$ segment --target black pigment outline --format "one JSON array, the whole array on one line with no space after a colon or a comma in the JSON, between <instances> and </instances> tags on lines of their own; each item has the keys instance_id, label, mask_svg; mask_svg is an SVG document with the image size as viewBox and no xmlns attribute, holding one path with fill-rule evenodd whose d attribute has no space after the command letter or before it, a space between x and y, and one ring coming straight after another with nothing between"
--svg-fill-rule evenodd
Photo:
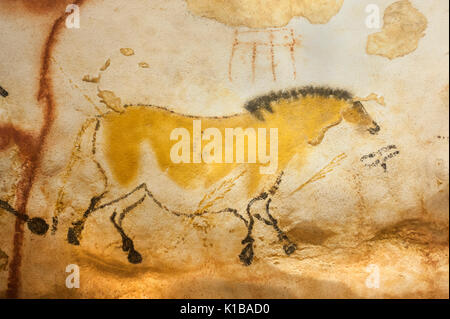
<instances>
[{"instance_id":1,"label":"black pigment outline","mask_svg":"<svg viewBox=\"0 0 450 319\"><path fill-rule=\"evenodd\" d=\"M5 98L10 94L1 86L0 87L0 95Z\"/></svg>"},{"instance_id":2,"label":"black pigment outline","mask_svg":"<svg viewBox=\"0 0 450 319\"><path fill-rule=\"evenodd\" d=\"M49 226L45 221L45 220L39 217L30 218L27 214L21 213L14 209L8 202L1 200L0 201L0 209L2 209L8 212L27 223L27 225L31 232L38 235L44 235L47 233Z\"/></svg>"},{"instance_id":3,"label":"black pigment outline","mask_svg":"<svg viewBox=\"0 0 450 319\"><path fill-rule=\"evenodd\" d=\"M352 101L352 94L346 90L329 88L330 87L323 87L307 86L305 87L287 89L269 93L255 98L247 102L244 106L245 109L251 113L257 118L262 121L265 120L260 110L265 110L273 114L273 110L270 103L276 102L282 99L289 100L294 99L298 99L299 96L304 97L309 96L320 96L328 98L331 97L341 100Z\"/></svg>"},{"instance_id":4,"label":"black pigment outline","mask_svg":"<svg viewBox=\"0 0 450 319\"><path fill-rule=\"evenodd\" d=\"M396 145L390 145L383 147L376 151L363 156L360 159L361 163L368 159L373 159L377 157L378 157L376 160L371 163L367 164L364 164L364 166L371 168L379 165L383 168L384 172L387 172L387 163L386 165L387 160L391 159L396 156L400 154L400 152L397 147ZM382 155L388 153L389 151L390 153L384 156ZM390 151L392 150L396 150L392 152L391 153Z\"/></svg>"},{"instance_id":5,"label":"black pigment outline","mask_svg":"<svg viewBox=\"0 0 450 319\"><path fill-rule=\"evenodd\" d=\"M298 248L279 227L278 222L270 213L270 205L272 198L268 195L275 195L279 187L283 173L282 171L276 182L268 192L264 192L250 200L246 209L248 221L235 209L227 208L214 212L203 211L203 212L189 214L172 211L155 198L153 194L149 191L146 184L142 183L130 192L105 204L98 206L107 191L97 196L92 197L88 208L83 214L82 218L72 223L73 227L68 228L67 241L71 244L79 246L84 225L88 218L93 212L112 205L127 198L139 190L143 189L145 193L138 201L125 208L119 216L119 223L116 222L117 213L115 209L110 219L115 228L122 237L122 248L124 252L128 252L128 259L130 263L137 264L142 262L142 256L134 248L134 241L128 237L122 227L122 222L128 213L144 202L145 198L149 197L162 209L177 216L182 216L191 218L208 214L231 213L242 220L247 228L247 236L242 241L243 245L247 244L238 257L244 265L249 265L253 262L254 252L253 247L254 239L252 235L254 223L254 217L268 226L272 226L277 233L280 242L287 242L282 246L286 254L290 255ZM264 120L261 109L273 112L270 104L281 99L292 99L309 95L314 96L332 97L348 101L352 99L352 94L345 90L322 87L307 86L307 87L282 90L254 98L245 104L244 108L259 119ZM15 210L7 202L0 200L0 207L26 222L32 232L39 235L45 235L50 226L41 218L32 218ZM105 171L99 162L95 159L97 134L101 124L100 119L110 112L101 115L95 116L96 120L95 128L91 143L91 151L92 159L103 176L105 184L104 189L108 189L108 181ZM263 218L258 214L252 215L251 208L254 203L262 200L267 200L265 209L268 219ZM53 216L52 221L52 235L56 232L58 224L58 216ZM398 151L385 157L382 166L386 171L385 161L400 153ZM376 127L369 130L372 135L378 132L380 128L374 121ZM240 115L234 114L220 117L214 116L210 118L228 118ZM175 112L165 107L150 105L153 107L167 110L174 114ZM0 87L0 92L5 98L9 93ZM374 157L375 152L362 157L361 161L367 158ZM184 115L193 118L199 118L198 116ZM384 148L378 151L380 157ZM375 166L380 163L377 159ZM131 105L123 105L127 107Z\"/></svg>"},{"instance_id":6,"label":"black pigment outline","mask_svg":"<svg viewBox=\"0 0 450 319\"><path fill-rule=\"evenodd\" d=\"M92 197L88 208L83 214L82 218L72 223L73 227L68 228L67 241L73 245L80 245L81 238L85 223L91 214L97 211L111 206L129 197L140 190L144 190L144 195L135 202L123 209L119 216L118 222L116 221L117 213L116 209L110 217L112 223L122 238L122 250L128 253L128 261L133 264L138 264L142 262L142 256L134 247L134 242L126 233L122 227L122 223L127 214L131 212L137 207L142 204L148 196L156 205L165 211L179 217L185 217L192 218L209 214L230 213L242 220L247 229L247 235L241 242L245 246L239 256L240 261L247 266L252 264L254 256L253 242L255 241L252 234L254 223L254 216L251 212L251 208L254 203L261 200L267 200L265 213L266 212L270 221L261 219L260 215L255 215L257 219L274 228L278 235L280 242L286 241L283 247L286 254L290 255L295 251L297 247L278 226L278 222L270 213L269 205L272 199L270 196L275 195L282 180L283 171L268 192L264 192L249 201L246 210L248 220L243 217L236 209L228 208L213 212L205 211L194 213L181 213L170 209L159 201L155 197L149 190L145 182L141 184L131 191L115 199L103 204L99 205L99 203L106 193L105 192L97 196Z\"/></svg>"}]
</instances>

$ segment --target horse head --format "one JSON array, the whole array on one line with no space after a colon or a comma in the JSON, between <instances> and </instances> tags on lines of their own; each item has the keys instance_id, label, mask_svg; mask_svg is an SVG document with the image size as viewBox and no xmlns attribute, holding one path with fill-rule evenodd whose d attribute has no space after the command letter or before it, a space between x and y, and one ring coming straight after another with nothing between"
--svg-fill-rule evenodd
<instances>
[{"instance_id":1,"label":"horse head","mask_svg":"<svg viewBox=\"0 0 450 319\"><path fill-rule=\"evenodd\" d=\"M380 127L372 118L368 113L360 101L354 101L351 106L343 110L342 115L345 120L350 123L358 125L366 128L369 133L375 135L380 131Z\"/></svg>"}]
</instances>

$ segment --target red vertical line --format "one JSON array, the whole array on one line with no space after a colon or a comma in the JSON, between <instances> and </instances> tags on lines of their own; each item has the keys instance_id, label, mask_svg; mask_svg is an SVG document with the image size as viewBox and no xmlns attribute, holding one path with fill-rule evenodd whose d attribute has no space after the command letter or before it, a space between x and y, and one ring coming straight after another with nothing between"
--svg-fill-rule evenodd
<instances>
[{"instance_id":1,"label":"red vertical line","mask_svg":"<svg viewBox=\"0 0 450 319\"><path fill-rule=\"evenodd\" d=\"M290 46L291 60L292 61L293 73L294 80L296 79L297 75L296 68L295 57L294 53L296 42L294 34L294 31L291 27L290 32L292 40L292 42Z\"/></svg>"},{"instance_id":2,"label":"red vertical line","mask_svg":"<svg viewBox=\"0 0 450 319\"><path fill-rule=\"evenodd\" d=\"M16 206L18 211L23 214L26 214L27 203L30 195L37 169L39 168L45 142L51 128L54 118L55 105L53 94L51 87L51 79L49 75L50 65L50 58L59 28L63 23L68 13L65 13L57 19L56 19L45 43L43 51L40 73L39 86L37 97L38 102L43 104L43 110L44 122L41 128L39 135L30 147L32 148L31 153L26 156L24 163L24 169L16 191ZM24 223L20 218L16 218L13 240L13 255L9 267L6 298L18 298L21 283L22 248L24 241ZM81 5L85 0L75 0L74 4Z\"/></svg>"},{"instance_id":3,"label":"red vertical line","mask_svg":"<svg viewBox=\"0 0 450 319\"><path fill-rule=\"evenodd\" d=\"M228 77L229 75L229 81L232 82L232 65L235 52L236 48L237 47L239 43L238 38L238 30L236 29L234 34L235 34L234 42L233 43L230 57L229 64Z\"/></svg>"},{"instance_id":4,"label":"red vertical line","mask_svg":"<svg viewBox=\"0 0 450 319\"><path fill-rule=\"evenodd\" d=\"M274 58L274 52L273 35L272 30L269 30L270 39L271 63L273 78L274 81L276 81L275 65Z\"/></svg>"},{"instance_id":5,"label":"red vertical line","mask_svg":"<svg viewBox=\"0 0 450 319\"><path fill-rule=\"evenodd\" d=\"M257 47L257 43L255 42L253 43L252 58L252 82L255 82L255 65L256 61Z\"/></svg>"}]
</instances>

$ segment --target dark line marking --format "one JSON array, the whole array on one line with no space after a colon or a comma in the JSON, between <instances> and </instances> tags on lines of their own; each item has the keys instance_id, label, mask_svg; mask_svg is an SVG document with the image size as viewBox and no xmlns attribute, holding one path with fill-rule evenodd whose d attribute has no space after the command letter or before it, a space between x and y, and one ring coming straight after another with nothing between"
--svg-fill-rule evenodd
<instances>
[{"instance_id":1,"label":"dark line marking","mask_svg":"<svg viewBox=\"0 0 450 319\"><path fill-rule=\"evenodd\" d=\"M280 229L278 225L278 221L271 215L270 210L270 204L272 200L273 199L269 198L266 204L266 213L269 218L269 220L264 219L263 221L268 225L270 225L274 228L278 235L280 242L284 241L288 242L282 246L284 250L287 255L291 255L297 248L296 244L293 243L288 237L285 232Z\"/></svg>"},{"instance_id":2,"label":"dark line marking","mask_svg":"<svg viewBox=\"0 0 450 319\"><path fill-rule=\"evenodd\" d=\"M329 88L330 87L323 87L307 86L303 87L282 90L275 92L271 92L267 94L257 97L247 102L244 107L245 109L260 119L263 116L259 113L264 109L270 112L273 112L271 105L272 102L276 102L283 99L288 100L293 100L308 96L333 97L340 100L352 101L352 94L346 90Z\"/></svg>"},{"instance_id":3,"label":"dark line marking","mask_svg":"<svg viewBox=\"0 0 450 319\"><path fill-rule=\"evenodd\" d=\"M24 164L25 168L17 189L16 202L19 211L25 212L34 179L41 160L43 148L51 127L53 123L55 106L51 86L51 79L49 75L51 53L56 42L56 37L61 25L63 24L68 13L63 13L53 24L43 48L42 60L39 83L39 90L37 100L45 104L44 113L44 123L37 138L32 140L31 149L31 156L24 160ZM22 250L24 235L23 222L20 218L16 218L13 241L13 253L11 262L9 267L8 280L6 295L7 298L17 298L21 282L20 271L22 260ZM75 0L74 4L81 6L84 0Z\"/></svg>"},{"instance_id":4,"label":"dark line marking","mask_svg":"<svg viewBox=\"0 0 450 319\"><path fill-rule=\"evenodd\" d=\"M383 168L384 172L387 172L387 166L386 162L396 156L400 154L400 152L397 147L396 145L389 145L384 147L383 147L376 151L363 156L360 159L361 162L365 162L365 161L370 159L374 159L374 161L370 163L365 163L364 166L371 168L373 167L380 166ZM385 155L383 155L387 153L389 154Z\"/></svg>"},{"instance_id":5,"label":"dark line marking","mask_svg":"<svg viewBox=\"0 0 450 319\"><path fill-rule=\"evenodd\" d=\"M82 238L82 233L85 224L90 215L97 211L111 206L119 202L128 198L140 190L144 191L144 195L135 202L123 209L119 217L119 223L116 222L117 213L115 210L111 217L111 221L122 238L122 247L123 251L128 252L128 259L130 263L137 264L141 262L142 258L141 254L134 249L134 241L127 235L122 227L122 223L127 214L143 203L148 196L158 206L165 211L179 217L183 217L192 218L209 214L231 213L243 221L247 229L247 235L241 242L245 246L239 256L240 261L247 266L252 263L254 256L253 244L254 240L252 234L254 223L254 219L250 209L256 201L265 200L271 195L274 195L278 189L282 179L283 171L268 192L264 192L250 201L247 206L246 211L248 217L247 221L236 209L228 208L213 212L207 211L192 213L181 213L170 209L161 203L149 190L146 183L142 183L131 191L121 196L106 203L99 205L98 204L106 192L98 196L93 197L88 208L83 214L82 218L72 223L73 226L68 229L67 239L70 244L79 245ZM266 210L271 221L268 225L271 225L276 230L281 241L288 241L283 247L288 256L295 251L296 247L279 228L275 219L269 212L269 205L267 205Z\"/></svg>"},{"instance_id":6,"label":"dark line marking","mask_svg":"<svg viewBox=\"0 0 450 319\"><path fill-rule=\"evenodd\" d=\"M134 264L138 264L142 262L142 257L140 253L135 250L133 240L128 237L125 233L121 225L116 223L115 219L116 215L116 211L114 211L110 218L111 221L121 236L122 238L122 249L124 252L128 252L128 259L130 263Z\"/></svg>"},{"instance_id":7,"label":"dark line marking","mask_svg":"<svg viewBox=\"0 0 450 319\"><path fill-rule=\"evenodd\" d=\"M49 226L43 219L38 217L32 218L31 218L27 215L23 213L21 213L14 209L8 202L1 200L0 201L0 209L2 209L10 213L16 217L18 219L19 219L24 222L27 222L27 225L31 232L38 235L44 235L47 233Z\"/></svg>"},{"instance_id":8,"label":"dark line marking","mask_svg":"<svg viewBox=\"0 0 450 319\"><path fill-rule=\"evenodd\" d=\"M0 94L1 96L6 98L9 94L1 85L0 87Z\"/></svg>"}]
</instances>

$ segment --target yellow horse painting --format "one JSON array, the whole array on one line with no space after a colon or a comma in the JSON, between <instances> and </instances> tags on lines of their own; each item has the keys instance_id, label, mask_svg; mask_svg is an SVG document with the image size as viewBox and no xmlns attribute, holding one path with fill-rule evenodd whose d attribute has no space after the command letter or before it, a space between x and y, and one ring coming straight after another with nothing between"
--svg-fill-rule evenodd
<instances>
[{"instance_id":1,"label":"yellow horse painting","mask_svg":"<svg viewBox=\"0 0 450 319\"><path fill-rule=\"evenodd\" d=\"M112 214L111 221L123 239L122 249L128 253L128 260L132 263L139 263L143 260L141 254L135 250L133 242L126 234L122 227L122 219L146 198L151 198L160 208L178 216L193 216L210 213L231 213L242 220L249 232L242 242L244 247L239 257L243 265L251 265L253 258L253 228L255 217L274 229L277 233L286 254L290 255L296 250L296 246L279 227L277 221L270 213L271 198L277 191L285 168L290 164L300 169L309 151L315 146L321 143L328 129L339 124L344 120L348 122L364 128L371 134L376 134L380 128L368 114L361 103L353 100L352 95L346 91L319 87L304 87L270 93L253 99L245 104L246 113L222 117L201 117L179 114L161 107L138 105L110 105L111 111L96 119L95 134L102 129L103 142L100 147L95 145L97 141L93 138L92 153L99 169L104 172L106 168L116 182L125 188L130 187L131 192L102 204L105 192L92 198L89 206L80 219L74 222L68 233L68 242L79 246L85 221L95 211L113 205L139 192L142 194L136 202L124 209L116 221L116 211ZM211 163L190 161L175 163L170 155L174 142L171 138L171 132L178 128L183 128L193 136L193 120L201 120L202 130L214 128L224 137L227 129L247 128L260 129L277 129L277 167L271 174L260 174L261 163L224 160L224 154L219 154L218 161ZM171 210L150 193L151 183L139 175L139 168L142 164L141 147L144 143L150 147L158 165L158 169L186 191L196 188L208 189L212 185L219 183L240 167L247 177L246 182L248 205L244 215L230 206L218 211L201 210L193 213L182 213ZM251 210L253 204L258 201L265 201L266 217L262 218L260 214L253 214ZM266 143L266 150L270 149L273 140L269 139ZM57 207L54 220L54 230L59 212ZM249 159L249 148L245 148L245 158ZM268 179L273 179L271 187L267 187ZM57 201L62 202L62 192ZM192 150L194 141L190 140ZM102 156L96 156L100 151Z\"/></svg>"}]
</instances>

